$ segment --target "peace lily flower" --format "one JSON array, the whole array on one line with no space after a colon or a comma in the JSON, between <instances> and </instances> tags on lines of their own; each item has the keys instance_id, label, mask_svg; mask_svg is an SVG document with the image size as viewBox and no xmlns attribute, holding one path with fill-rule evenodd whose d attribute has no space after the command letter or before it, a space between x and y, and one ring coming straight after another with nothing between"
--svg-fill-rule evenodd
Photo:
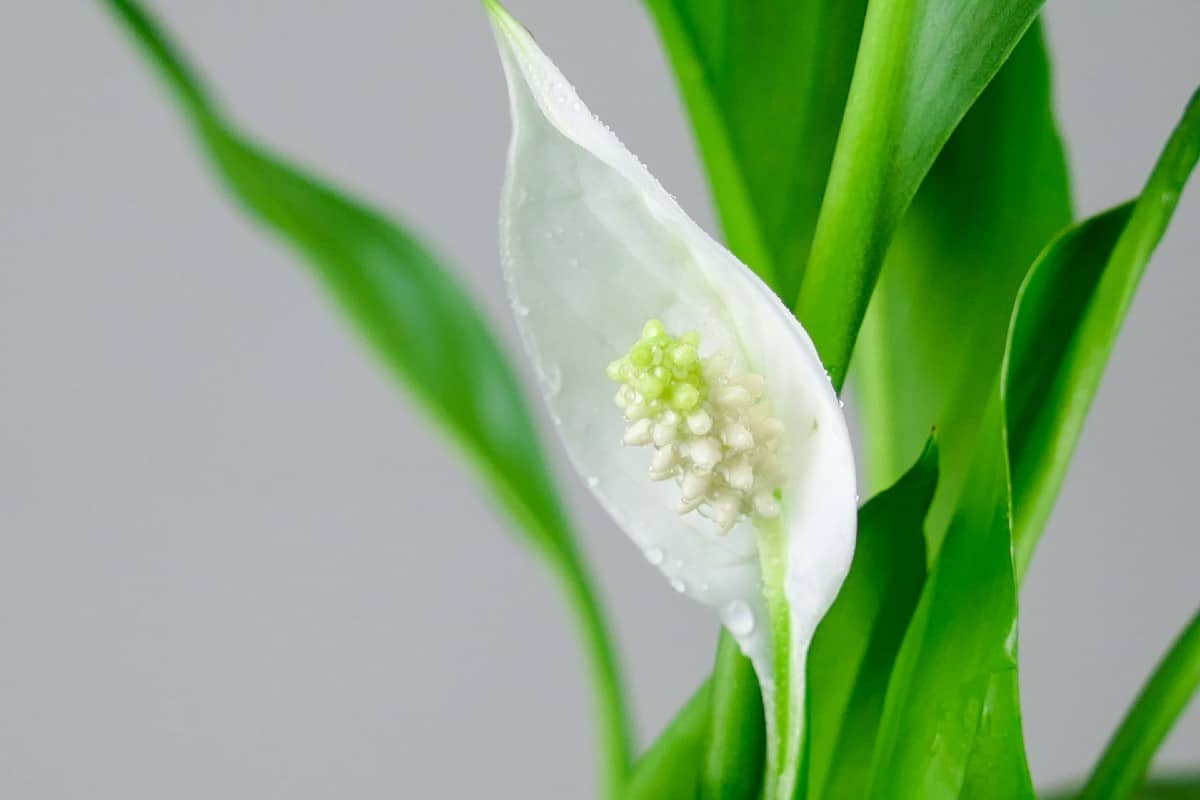
<instances>
[{"instance_id":1,"label":"peace lily flower","mask_svg":"<svg viewBox=\"0 0 1200 800\"><path fill-rule=\"evenodd\" d=\"M588 109L523 27L492 0L485 0L494 26L509 87L513 128L501 213L501 257L514 315L555 425L571 458L597 499L675 590L713 609L756 667L768 712L768 798L792 797L801 741L806 653L816 626L831 604L850 566L856 527L855 473L850 441L840 404L807 333L767 286L687 216L646 169Z\"/></svg>"}]
</instances>

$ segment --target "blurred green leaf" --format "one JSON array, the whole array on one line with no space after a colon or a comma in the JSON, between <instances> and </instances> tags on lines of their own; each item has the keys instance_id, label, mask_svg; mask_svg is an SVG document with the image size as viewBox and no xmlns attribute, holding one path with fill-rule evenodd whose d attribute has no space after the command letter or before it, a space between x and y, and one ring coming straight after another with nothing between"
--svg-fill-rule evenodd
<instances>
[{"instance_id":1,"label":"blurred green leaf","mask_svg":"<svg viewBox=\"0 0 1200 800\"><path fill-rule=\"evenodd\" d=\"M381 359L470 457L489 487L559 577L578 619L596 684L610 794L616 797L623 786L629 755L629 731L615 656L600 606L544 462L535 429L517 381L493 333L457 282L411 236L372 210L295 169L250 142L228 124L155 22L135 3L128 0L109 0L109 6L147 53L181 103L199 141L244 209L295 247Z\"/></svg>"},{"instance_id":2,"label":"blurred green leaf","mask_svg":"<svg viewBox=\"0 0 1200 800\"><path fill-rule=\"evenodd\" d=\"M869 484L874 490L892 483L911 462L932 426L938 429L942 463L937 496L928 525L933 545L940 541L963 485L990 394L995 390L1015 298L1022 279L1045 243L1071 221L1070 196L1065 158L1052 113L1049 67L1040 24L1035 23L946 144L900 225L887 256L856 346L850 376L864 423Z\"/></svg>"},{"instance_id":3,"label":"blurred green leaf","mask_svg":"<svg viewBox=\"0 0 1200 800\"><path fill-rule=\"evenodd\" d=\"M887 690L871 768L869 798L1033 797L1020 724L1016 652L1017 597L1012 564L1007 474L998 397L993 398L985 427L993 433L978 455L968 487L969 496L952 521L942 549L928 577L900 649Z\"/></svg>"},{"instance_id":4,"label":"blurred green leaf","mask_svg":"<svg viewBox=\"0 0 1200 800\"><path fill-rule=\"evenodd\" d=\"M868 7L853 77L807 265L796 307L836 383L841 381L889 243L920 184L947 140L1029 27L1041 5L1041 0L873 0Z\"/></svg>"},{"instance_id":5,"label":"blurred green leaf","mask_svg":"<svg viewBox=\"0 0 1200 800\"><path fill-rule=\"evenodd\" d=\"M817 630L808 661L808 693L809 799L854 800L867 796L867 774L891 670L926 576L924 522L938 482L938 446L931 437L916 463L894 485L865 504L859 512L858 538L853 563L839 596Z\"/></svg>"},{"instance_id":6,"label":"blurred green leaf","mask_svg":"<svg viewBox=\"0 0 1200 800\"><path fill-rule=\"evenodd\" d=\"M732 0L647 0L675 71L706 166L726 238L732 250L787 299L795 296L811 241L848 89L867 0L765 0L743 4Z\"/></svg>"},{"instance_id":7,"label":"blurred green leaf","mask_svg":"<svg viewBox=\"0 0 1200 800\"><path fill-rule=\"evenodd\" d=\"M1161 776L1153 778L1144 785L1135 790L1132 795L1133 800L1200 800L1200 775L1181 775L1179 776ZM1080 789L1061 789L1039 794L1039 800L1078 800Z\"/></svg>"},{"instance_id":8,"label":"blurred green leaf","mask_svg":"<svg viewBox=\"0 0 1200 800\"><path fill-rule=\"evenodd\" d=\"M1164 233L1185 184L1200 155L1200 94L1193 96L1137 201L1091 219L1062 234L1040 257L1022 286L1010 335L1003 384L1012 472L1017 574L1023 574L1056 497L1108 358L1150 256Z\"/></svg>"},{"instance_id":9,"label":"blurred green leaf","mask_svg":"<svg viewBox=\"0 0 1200 800\"><path fill-rule=\"evenodd\" d=\"M1081 795L1082 800L1124 800L1132 796L1144 779L1155 753L1200 686L1200 611L1197 611L1165 655L1147 682L1111 740Z\"/></svg>"}]
</instances>

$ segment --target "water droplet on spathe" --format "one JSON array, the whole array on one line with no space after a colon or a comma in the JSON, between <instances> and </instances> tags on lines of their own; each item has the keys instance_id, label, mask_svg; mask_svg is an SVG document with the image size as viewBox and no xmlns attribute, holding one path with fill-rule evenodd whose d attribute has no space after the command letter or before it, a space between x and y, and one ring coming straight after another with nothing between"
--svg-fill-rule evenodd
<instances>
[{"instance_id":1,"label":"water droplet on spathe","mask_svg":"<svg viewBox=\"0 0 1200 800\"><path fill-rule=\"evenodd\" d=\"M560 367L556 364L549 364L543 371L542 375L546 394L552 397L558 395L562 388L562 372Z\"/></svg>"},{"instance_id":2,"label":"water droplet on spathe","mask_svg":"<svg viewBox=\"0 0 1200 800\"><path fill-rule=\"evenodd\" d=\"M665 557L664 551L657 547L650 547L644 550L644 556L649 563L656 566L661 564Z\"/></svg>"},{"instance_id":3,"label":"water droplet on spathe","mask_svg":"<svg viewBox=\"0 0 1200 800\"><path fill-rule=\"evenodd\" d=\"M754 615L748 604L740 600L735 600L727 605L722 614L722 618L725 625L734 636L741 637L747 636L753 632L755 627Z\"/></svg>"},{"instance_id":4,"label":"water droplet on spathe","mask_svg":"<svg viewBox=\"0 0 1200 800\"><path fill-rule=\"evenodd\" d=\"M527 317L530 313L529 307L519 303L515 303L513 306L513 310L515 315L522 318Z\"/></svg>"},{"instance_id":5,"label":"water droplet on spathe","mask_svg":"<svg viewBox=\"0 0 1200 800\"><path fill-rule=\"evenodd\" d=\"M598 487L600 482L596 476L588 476L586 480L587 485L591 488L594 489Z\"/></svg>"},{"instance_id":6,"label":"water droplet on spathe","mask_svg":"<svg viewBox=\"0 0 1200 800\"><path fill-rule=\"evenodd\" d=\"M686 591L686 586L683 581L678 578L672 578L669 582L672 589L677 592L682 593Z\"/></svg>"}]
</instances>

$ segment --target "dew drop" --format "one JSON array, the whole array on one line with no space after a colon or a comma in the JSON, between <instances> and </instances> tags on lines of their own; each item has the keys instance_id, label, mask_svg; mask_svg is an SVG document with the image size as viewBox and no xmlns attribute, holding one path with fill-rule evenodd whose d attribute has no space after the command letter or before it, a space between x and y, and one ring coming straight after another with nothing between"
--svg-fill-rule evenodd
<instances>
[{"instance_id":1,"label":"dew drop","mask_svg":"<svg viewBox=\"0 0 1200 800\"><path fill-rule=\"evenodd\" d=\"M514 303L513 310L515 315L522 318L527 317L530 313L529 307L519 303Z\"/></svg>"},{"instance_id":2,"label":"dew drop","mask_svg":"<svg viewBox=\"0 0 1200 800\"><path fill-rule=\"evenodd\" d=\"M596 476L588 476L586 480L587 485L591 488L594 489L598 487L600 482Z\"/></svg>"},{"instance_id":3,"label":"dew drop","mask_svg":"<svg viewBox=\"0 0 1200 800\"><path fill-rule=\"evenodd\" d=\"M644 556L649 563L656 566L661 565L665 557L664 551L657 547L650 547L644 550Z\"/></svg>"},{"instance_id":4,"label":"dew drop","mask_svg":"<svg viewBox=\"0 0 1200 800\"><path fill-rule=\"evenodd\" d=\"M753 612L745 601L735 600L727 605L722 614L723 622L732 634L737 637L744 637L749 635L754 631L755 623Z\"/></svg>"},{"instance_id":5,"label":"dew drop","mask_svg":"<svg viewBox=\"0 0 1200 800\"><path fill-rule=\"evenodd\" d=\"M682 593L686 591L686 586L683 581L678 578L672 578L669 582L672 589L677 592Z\"/></svg>"},{"instance_id":6,"label":"dew drop","mask_svg":"<svg viewBox=\"0 0 1200 800\"><path fill-rule=\"evenodd\" d=\"M544 368L542 375L545 393L551 397L557 396L560 392L562 388L562 369L556 364L550 364Z\"/></svg>"}]
</instances>

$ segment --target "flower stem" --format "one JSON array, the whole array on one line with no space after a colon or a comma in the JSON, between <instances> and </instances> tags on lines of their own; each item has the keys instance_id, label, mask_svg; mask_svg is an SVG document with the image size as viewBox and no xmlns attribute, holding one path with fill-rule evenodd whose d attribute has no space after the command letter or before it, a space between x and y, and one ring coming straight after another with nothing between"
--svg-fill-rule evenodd
<instances>
[{"instance_id":1,"label":"flower stem","mask_svg":"<svg viewBox=\"0 0 1200 800\"><path fill-rule=\"evenodd\" d=\"M611 634L598 598L590 581L580 578L586 574L577 554L573 553L563 557L570 567L558 570L570 606L574 615L587 659L592 682L598 737L602 754L602 797L617 800L623 796L632 758L633 740L626 704L623 680Z\"/></svg>"}]
</instances>

